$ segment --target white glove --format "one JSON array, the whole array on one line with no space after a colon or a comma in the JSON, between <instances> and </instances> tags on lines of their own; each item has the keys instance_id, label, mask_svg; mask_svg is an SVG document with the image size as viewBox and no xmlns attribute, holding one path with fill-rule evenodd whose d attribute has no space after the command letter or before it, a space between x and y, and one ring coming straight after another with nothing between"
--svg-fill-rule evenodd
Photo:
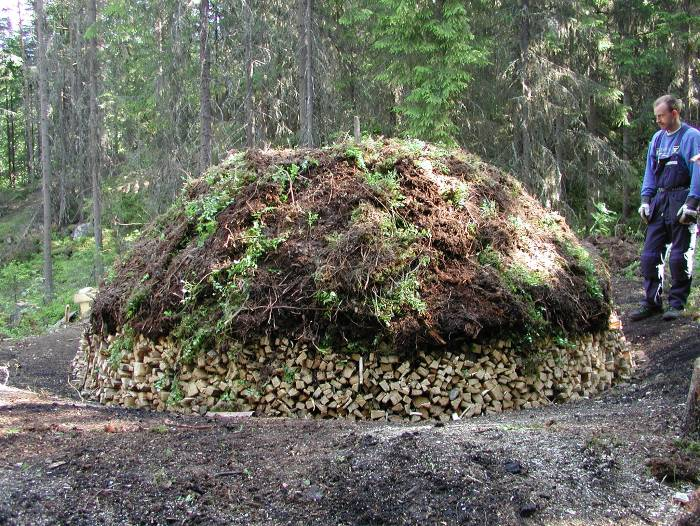
<instances>
[{"instance_id":1,"label":"white glove","mask_svg":"<svg viewBox=\"0 0 700 526\"><path fill-rule=\"evenodd\" d=\"M648 223L650 219L650 207L649 203L642 203L639 208L638 212L640 216L645 223Z\"/></svg>"},{"instance_id":2,"label":"white glove","mask_svg":"<svg viewBox=\"0 0 700 526\"><path fill-rule=\"evenodd\" d=\"M688 207L685 203L679 210L678 215L680 224L689 225L697 222L698 215L698 211Z\"/></svg>"}]
</instances>

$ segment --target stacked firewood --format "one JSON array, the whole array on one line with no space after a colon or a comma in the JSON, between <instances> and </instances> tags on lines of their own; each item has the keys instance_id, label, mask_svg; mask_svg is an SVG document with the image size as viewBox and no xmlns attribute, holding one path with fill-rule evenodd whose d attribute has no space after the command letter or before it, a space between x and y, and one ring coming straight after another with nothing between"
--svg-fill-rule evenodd
<instances>
[{"instance_id":1,"label":"stacked firewood","mask_svg":"<svg viewBox=\"0 0 700 526\"><path fill-rule=\"evenodd\" d=\"M235 345L226 352L207 351L185 364L178 346L170 337L152 342L141 336L136 338L132 350L122 355L117 364L110 349L115 337L111 336L104 341L84 338L75 363L75 374L85 395L106 404L200 413L223 411L254 411L257 415L387 420L456 419L514 409L531 408L590 396L629 376L633 365L621 331L612 330L601 334L585 336L562 345L544 343L539 353L522 354L507 340L496 341L489 345L468 344L457 352L418 352L409 358L387 353L385 346L375 352L351 353L346 349L321 351L290 339L263 336L254 345Z\"/></svg>"}]
</instances>

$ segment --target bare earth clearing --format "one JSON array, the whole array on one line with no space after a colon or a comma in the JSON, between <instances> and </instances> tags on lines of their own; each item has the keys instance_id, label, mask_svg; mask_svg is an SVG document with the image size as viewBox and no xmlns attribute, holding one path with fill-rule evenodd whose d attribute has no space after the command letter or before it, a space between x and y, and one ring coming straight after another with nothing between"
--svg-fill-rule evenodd
<instances>
[{"instance_id":1,"label":"bare earth clearing","mask_svg":"<svg viewBox=\"0 0 700 526\"><path fill-rule=\"evenodd\" d=\"M689 483L661 484L652 475L647 461L652 457L678 458L672 441L677 436L694 358L700 355L699 323L687 317L669 324L657 319L634 325L626 319L639 297L639 285L616 277L613 286L626 333L639 365L634 380L592 400L440 425L388 424L253 418L228 421L104 407L79 402L66 381L82 328L73 326L39 338L0 343L0 365L11 360L9 387L0 388L0 524L367 524L592 525L673 524L683 511L673 500L674 492L691 490ZM697 472L697 456L686 459ZM690 517L688 524L700 524L700 517Z\"/></svg>"}]
</instances>

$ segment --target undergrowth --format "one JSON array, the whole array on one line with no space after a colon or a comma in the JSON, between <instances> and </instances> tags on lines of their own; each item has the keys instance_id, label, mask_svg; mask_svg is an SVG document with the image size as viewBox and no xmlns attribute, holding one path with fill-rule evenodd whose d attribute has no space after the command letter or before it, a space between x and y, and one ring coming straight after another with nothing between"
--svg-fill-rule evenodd
<instances>
[{"instance_id":1,"label":"undergrowth","mask_svg":"<svg viewBox=\"0 0 700 526\"><path fill-rule=\"evenodd\" d=\"M81 288L95 285L93 266L94 262L94 239L90 236L73 241L70 236L62 237L53 236L52 245L52 256L54 296L52 301L45 304L43 298L44 293L43 278L43 258L41 253L36 253L24 261L14 260L0 266L0 337L18 338L42 332L63 318L65 306L69 305L71 310L77 309L72 300L74 294ZM102 255L105 268L110 268L116 256L114 239L112 230L103 230L104 251Z\"/></svg>"}]
</instances>

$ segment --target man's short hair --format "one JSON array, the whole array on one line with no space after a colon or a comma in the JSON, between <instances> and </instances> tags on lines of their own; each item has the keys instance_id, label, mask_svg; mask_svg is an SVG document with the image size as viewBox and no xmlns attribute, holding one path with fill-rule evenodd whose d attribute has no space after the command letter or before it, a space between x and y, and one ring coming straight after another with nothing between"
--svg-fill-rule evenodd
<instances>
[{"instance_id":1,"label":"man's short hair","mask_svg":"<svg viewBox=\"0 0 700 526\"><path fill-rule=\"evenodd\" d=\"M661 104L665 104L668 111L670 112L676 110L680 115L683 109L683 104L681 100L670 94L666 94L656 99L653 105L654 109Z\"/></svg>"}]
</instances>

